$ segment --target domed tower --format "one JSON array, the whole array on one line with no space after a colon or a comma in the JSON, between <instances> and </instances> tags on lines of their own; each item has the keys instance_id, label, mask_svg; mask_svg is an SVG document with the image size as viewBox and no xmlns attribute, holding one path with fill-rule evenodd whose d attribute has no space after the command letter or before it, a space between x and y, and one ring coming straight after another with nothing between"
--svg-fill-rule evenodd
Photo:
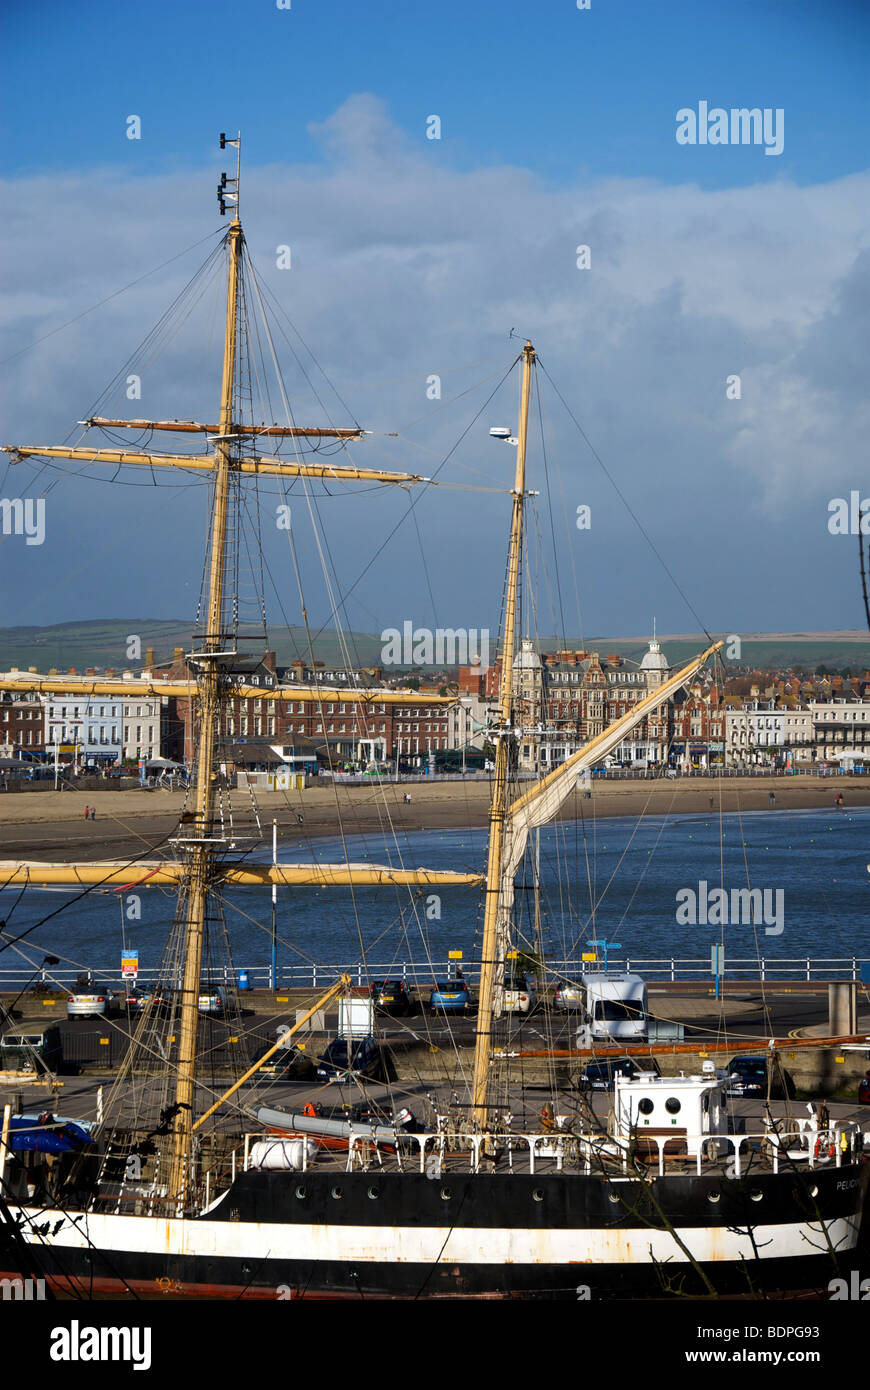
<instances>
[{"instance_id":1,"label":"domed tower","mask_svg":"<svg viewBox=\"0 0 870 1390\"><path fill-rule=\"evenodd\" d=\"M665 762L673 731L673 706L671 700L666 700L647 719L648 758L650 763L657 764ZM648 693L661 686L667 677L669 668L666 658L655 635L649 642L649 649L643 656L640 666Z\"/></svg>"},{"instance_id":2,"label":"domed tower","mask_svg":"<svg viewBox=\"0 0 870 1390\"><path fill-rule=\"evenodd\" d=\"M645 673L647 689L651 690L661 685L667 677L669 667L665 656L657 639L655 637L649 641L649 649L644 655L640 664L640 669Z\"/></svg>"}]
</instances>

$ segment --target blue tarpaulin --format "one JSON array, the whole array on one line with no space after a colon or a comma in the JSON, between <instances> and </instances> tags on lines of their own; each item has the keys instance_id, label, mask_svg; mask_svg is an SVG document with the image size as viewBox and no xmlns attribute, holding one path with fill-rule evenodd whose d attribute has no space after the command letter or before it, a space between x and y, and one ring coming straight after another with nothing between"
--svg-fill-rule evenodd
<instances>
[{"instance_id":1,"label":"blue tarpaulin","mask_svg":"<svg viewBox=\"0 0 870 1390\"><path fill-rule=\"evenodd\" d=\"M87 1129L72 1121L58 1121L52 1115L45 1118L29 1116L12 1116L10 1122L9 1145L12 1150L18 1152L39 1152L53 1154L74 1151L92 1142Z\"/></svg>"}]
</instances>

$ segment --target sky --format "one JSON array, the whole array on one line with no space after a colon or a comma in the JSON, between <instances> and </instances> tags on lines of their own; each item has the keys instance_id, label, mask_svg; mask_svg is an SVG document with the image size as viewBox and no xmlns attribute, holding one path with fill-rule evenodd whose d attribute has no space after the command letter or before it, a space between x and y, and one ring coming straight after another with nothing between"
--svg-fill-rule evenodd
<instances>
[{"instance_id":1,"label":"sky","mask_svg":"<svg viewBox=\"0 0 870 1390\"><path fill-rule=\"evenodd\" d=\"M868 132L870 7L857 3L681 3L622 0L450 3L301 0L126 5L9 0L3 8L3 303L0 324L3 441L60 444L101 398L103 414L214 419L219 393L222 282L217 262L156 343L142 344L221 237L214 185L231 163L216 136L243 131L242 223L263 294L280 308L272 328L295 420L308 424L359 422L373 433L351 451L354 462L437 475L440 486L416 494L366 487L260 492L269 619L298 623L303 595L313 625L329 624L340 603L344 624L370 633L398 625L496 629L502 595L514 447L489 438L491 425L516 427L518 370L509 371L527 336L540 354L530 433L526 632L577 637L699 630L738 633L856 628L862 625L857 536L830 532L834 499L870 498L865 385L870 287ZM0 498L44 500L44 538L0 535L1 626L114 617L193 617L199 593L208 489L188 477L0 461ZM739 143L739 124L698 139L717 109L759 108L769 119L760 143ZM301 587L275 508L289 501ZM254 615L255 584L242 581L242 612ZM126 377L135 367L142 398L125 399ZM284 419L273 383L270 418Z\"/></svg>"}]
</instances>

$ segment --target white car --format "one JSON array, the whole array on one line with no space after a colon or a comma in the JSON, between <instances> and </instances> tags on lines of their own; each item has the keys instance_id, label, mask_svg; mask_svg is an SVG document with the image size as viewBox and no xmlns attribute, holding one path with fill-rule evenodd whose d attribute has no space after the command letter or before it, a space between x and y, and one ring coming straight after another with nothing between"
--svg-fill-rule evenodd
<instances>
[{"instance_id":1,"label":"white car","mask_svg":"<svg viewBox=\"0 0 870 1390\"><path fill-rule=\"evenodd\" d=\"M221 1015L228 1011L228 1001L222 989L214 986L201 986L198 1002L199 1011L206 1014Z\"/></svg>"},{"instance_id":2,"label":"white car","mask_svg":"<svg viewBox=\"0 0 870 1390\"><path fill-rule=\"evenodd\" d=\"M104 1016L107 1012L108 999L105 995L93 993L76 993L67 998L67 1018L96 1017Z\"/></svg>"},{"instance_id":3,"label":"white car","mask_svg":"<svg viewBox=\"0 0 870 1390\"><path fill-rule=\"evenodd\" d=\"M536 985L533 977L527 974L520 974L512 975L506 972L504 980L504 1012L511 1012L530 1013L535 1007L537 1000L537 994Z\"/></svg>"}]
</instances>

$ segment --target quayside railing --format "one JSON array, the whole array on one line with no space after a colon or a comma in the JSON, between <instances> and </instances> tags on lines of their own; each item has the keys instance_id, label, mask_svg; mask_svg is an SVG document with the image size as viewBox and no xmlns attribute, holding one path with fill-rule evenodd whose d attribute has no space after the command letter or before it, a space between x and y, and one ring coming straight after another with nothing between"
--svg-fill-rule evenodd
<instances>
[{"instance_id":1,"label":"quayside railing","mask_svg":"<svg viewBox=\"0 0 870 1390\"><path fill-rule=\"evenodd\" d=\"M276 991L326 988L347 972L359 989L372 981L399 980L419 989L457 977L458 966L469 985L477 986L480 971L476 962L445 959L359 963L333 963L278 966L275 978L268 963L203 970L203 982L234 990L272 989ZM863 980L870 974L870 956L831 957L725 957L723 974L726 981L765 982ZM32 967L0 969L0 993L15 993L30 983L32 992L47 993L57 989L74 993L82 980L95 989L111 991L122 987L122 978L116 965L98 964L89 970L54 968L44 970L34 984ZM608 969L637 973L650 983L710 983L710 956L689 958L671 957L618 957L609 955ZM561 977L574 980L591 966L577 961L548 959L539 985L553 985ZM165 981L156 967L141 967L133 984L143 988Z\"/></svg>"}]
</instances>

